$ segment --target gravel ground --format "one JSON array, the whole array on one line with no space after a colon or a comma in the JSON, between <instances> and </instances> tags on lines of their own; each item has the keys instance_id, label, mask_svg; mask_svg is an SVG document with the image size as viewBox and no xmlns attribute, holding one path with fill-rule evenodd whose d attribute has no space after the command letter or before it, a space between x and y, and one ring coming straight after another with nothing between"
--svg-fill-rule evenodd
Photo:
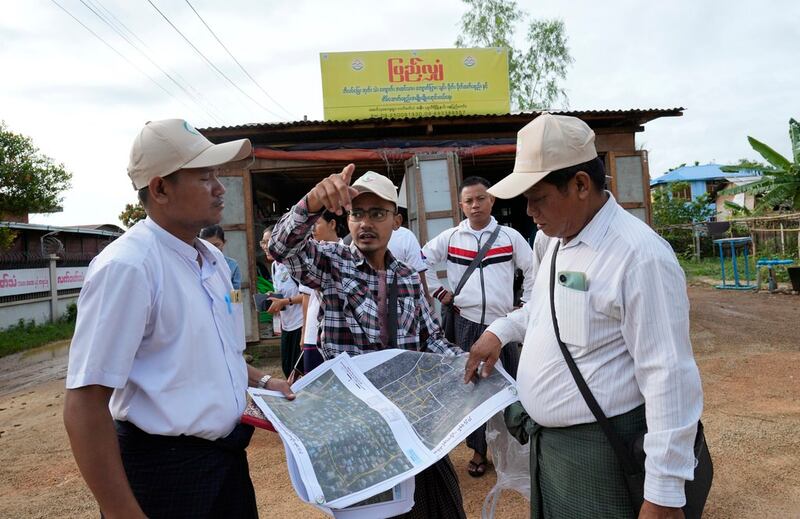
<instances>
[{"instance_id":1,"label":"gravel ground","mask_svg":"<svg viewBox=\"0 0 800 519\"><path fill-rule=\"evenodd\" d=\"M800 338L795 328L800 322L800 296L722 291L694 285L688 289L692 306L692 341L703 379L705 395L704 421L716 473L705 516L712 519L732 518L800 517L800 391ZM0 359L0 516L17 518L96 517L100 514L73 461L61 420L65 358L62 344L37 352ZM297 500L286 473L284 450L277 435L258 430L248 451L262 518L292 517L299 513L308 519L324 516ZM495 474L491 470L482 479L472 479L464 472L470 454L463 445L450 454L459 471L468 517L478 519L483 498L495 482ZM496 517L512 519L528 517L527 500L507 492L500 501ZM266 366L277 374L277 363Z\"/></svg>"}]
</instances>

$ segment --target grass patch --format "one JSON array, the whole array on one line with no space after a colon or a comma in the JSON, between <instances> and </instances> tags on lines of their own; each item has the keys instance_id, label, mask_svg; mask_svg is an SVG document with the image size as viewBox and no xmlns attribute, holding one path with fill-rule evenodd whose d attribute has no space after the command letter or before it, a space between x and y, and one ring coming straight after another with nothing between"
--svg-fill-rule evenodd
<instances>
[{"instance_id":1,"label":"grass patch","mask_svg":"<svg viewBox=\"0 0 800 519\"><path fill-rule=\"evenodd\" d=\"M53 342L71 338L74 332L75 322L67 320L38 325L31 321L25 322L21 320L18 324L4 330L0 332L0 358L14 353L41 346Z\"/></svg>"},{"instance_id":2,"label":"grass patch","mask_svg":"<svg viewBox=\"0 0 800 519\"><path fill-rule=\"evenodd\" d=\"M721 267L719 258L703 258L698 261L685 259L678 256L679 262L685 273L688 281L700 277L710 277L721 281ZM784 266L773 267L778 282L789 282L788 272ZM733 279L733 261L729 258L725 258L725 274L726 282L731 283ZM745 271L745 265L744 258L740 257L737 262L737 266L739 275L740 282L746 282ZM751 282L755 284L756 274L756 269L755 265L756 261L753 257L748 257L748 264ZM768 275L768 269L765 267L761 267L762 280L766 280Z\"/></svg>"}]
</instances>

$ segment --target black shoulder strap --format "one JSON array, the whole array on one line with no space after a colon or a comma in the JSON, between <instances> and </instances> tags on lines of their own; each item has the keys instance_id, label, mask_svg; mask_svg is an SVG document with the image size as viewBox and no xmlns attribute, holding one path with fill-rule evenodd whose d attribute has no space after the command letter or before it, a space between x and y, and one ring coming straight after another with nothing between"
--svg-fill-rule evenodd
<instances>
[{"instance_id":1,"label":"black shoulder strap","mask_svg":"<svg viewBox=\"0 0 800 519\"><path fill-rule=\"evenodd\" d=\"M557 253L560 245L560 240L556 238L556 244L552 254L550 274L550 302L552 321L556 338L566 362L583 398L603 431L607 437L624 471L629 474L635 474L639 472L622 439L603 412L588 386L574 361L572 356L561 338L555 309L554 298Z\"/></svg>"},{"instance_id":2,"label":"black shoulder strap","mask_svg":"<svg viewBox=\"0 0 800 519\"><path fill-rule=\"evenodd\" d=\"M397 273L394 271L392 282L389 287L388 302L388 316L387 320L388 332L388 348L397 348L397 337L398 315L398 294Z\"/></svg>"},{"instance_id":3,"label":"black shoulder strap","mask_svg":"<svg viewBox=\"0 0 800 519\"><path fill-rule=\"evenodd\" d=\"M501 225L498 223L495 229L485 243L480 249L465 271L453 293L453 298L455 298L460 292L471 275L484 258L495 241L499 234Z\"/></svg>"}]
</instances>

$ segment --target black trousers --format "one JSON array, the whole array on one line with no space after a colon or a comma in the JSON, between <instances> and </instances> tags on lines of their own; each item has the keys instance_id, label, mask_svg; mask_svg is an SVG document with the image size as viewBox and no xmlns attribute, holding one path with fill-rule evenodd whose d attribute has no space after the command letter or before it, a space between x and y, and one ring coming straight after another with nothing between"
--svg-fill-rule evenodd
<instances>
[{"instance_id":1,"label":"black trousers","mask_svg":"<svg viewBox=\"0 0 800 519\"><path fill-rule=\"evenodd\" d=\"M280 345L282 368L285 377L288 378L297 362L300 357L301 350L302 328L290 331L282 330L281 334ZM297 367L302 371L303 365L301 364Z\"/></svg>"},{"instance_id":2,"label":"black trousers","mask_svg":"<svg viewBox=\"0 0 800 519\"><path fill-rule=\"evenodd\" d=\"M214 441L188 436L164 436L148 434L129 422L117 421L116 426L123 464L134 495L144 512L150 519L167 518L258 518L258 512L245 450L253 433L252 426L238 424L227 437Z\"/></svg>"}]
</instances>

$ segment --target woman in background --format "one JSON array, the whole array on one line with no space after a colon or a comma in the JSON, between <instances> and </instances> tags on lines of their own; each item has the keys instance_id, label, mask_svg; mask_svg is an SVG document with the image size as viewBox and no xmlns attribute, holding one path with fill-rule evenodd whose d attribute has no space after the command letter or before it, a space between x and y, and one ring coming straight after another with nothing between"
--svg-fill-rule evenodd
<instances>
[{"instance_id":1,"label":"woman in background","mask_svg":"<svg viewBox=\"0 0 800 519\"><path fill-rule=\"evenodd\" d=\"M225 239L224 231L220 225L214 225L204 228L200 232L199 237L207 241L224 253ZM237 262L233 259L225 255L224 257L231 271L231 282L235 290L239 290L241 285L241 273Z\"/></svg>"}]
</instances>

